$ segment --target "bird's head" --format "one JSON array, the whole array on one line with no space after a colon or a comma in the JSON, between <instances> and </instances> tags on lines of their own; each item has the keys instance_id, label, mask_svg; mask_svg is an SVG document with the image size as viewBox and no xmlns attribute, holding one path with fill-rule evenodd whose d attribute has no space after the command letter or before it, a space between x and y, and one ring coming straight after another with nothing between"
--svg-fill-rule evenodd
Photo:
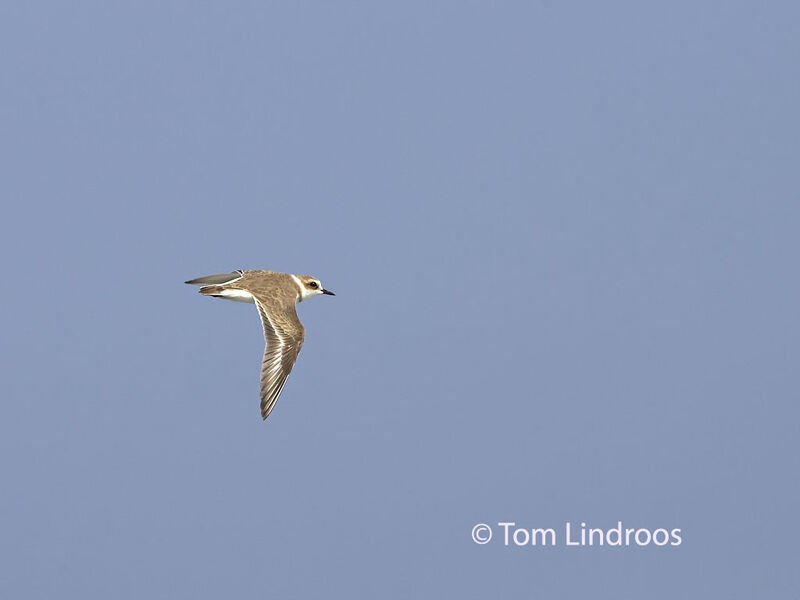
<instances>
[{"instance_id":1,"label":"bird's head","mask_svg":"<svg viewBox=\"0 0 800 600\"><path fill-rule=\"evenodd\" d=\"M294 275L299 284L300 290L300 294L298 298L298 302L309 298L315 296L323 294L332 296L336 294L331 291L324 289L319 279L315 277L307 275Z\"/></svg>"}]
</instances>

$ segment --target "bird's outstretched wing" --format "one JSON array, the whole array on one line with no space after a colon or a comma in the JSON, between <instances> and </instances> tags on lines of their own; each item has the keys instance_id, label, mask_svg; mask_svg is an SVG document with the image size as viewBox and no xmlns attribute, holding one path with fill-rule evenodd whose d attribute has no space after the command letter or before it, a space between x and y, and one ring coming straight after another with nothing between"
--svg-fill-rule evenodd
<instances>
[{"instance_id":1,"label":"bird's outstretched wing","mask_svg":"<svg viewBox=\"0 0 800 600\"><path fill-rule=\"evenodd\" d=\"M297 315L294 305L284 306L280 309L267 311L265 303L254 294L255 303L262 322L266 345L262 362L260 386L261 398L261 410L262 418L266 419L272 410L296 361L304 340L304 329Z\"/></svg>"}]
</instances>

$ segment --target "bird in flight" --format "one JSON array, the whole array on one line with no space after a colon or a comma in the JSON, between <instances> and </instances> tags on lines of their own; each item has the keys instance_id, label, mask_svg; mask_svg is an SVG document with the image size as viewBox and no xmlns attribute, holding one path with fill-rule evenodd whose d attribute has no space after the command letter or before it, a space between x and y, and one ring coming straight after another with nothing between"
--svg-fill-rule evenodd
<instances>
[{"instance_id":1,"label":"bird in flight","mask_svg":"<svg viewBox=\"0 0 800 600\"><path fill-rule=\"evenodd\" d=\"M255 304L261 319L266 344L262 363L260 380L261 412L263 420L268 417L276 402L294 365L303 343L305 331L296 311L296 303L317 295L336 295L331 291L324 289L319 279L311 276L280 273L267 270L237 270L230 273L202 277L190 280L184 283L203 286L198 291L204 295Z\"/></svg>"}]
</instances>

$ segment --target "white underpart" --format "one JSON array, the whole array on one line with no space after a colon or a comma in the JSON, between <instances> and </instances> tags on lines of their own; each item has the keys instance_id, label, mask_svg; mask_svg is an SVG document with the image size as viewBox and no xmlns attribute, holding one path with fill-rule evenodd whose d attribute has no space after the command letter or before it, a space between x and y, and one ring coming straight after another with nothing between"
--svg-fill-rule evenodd
<instances>
[{"instance_id":1,"label":"white underpart","mask_svg":"<svg viewBox=\"0 0 800 600\"><path fill-rule=\"evenodd\" d=\"M232 289L223 289L218 295L230 300L242 302L246 302L253 303L255 302L253 295L251 293L244 290Z\"/></svg>"}]
</instances>

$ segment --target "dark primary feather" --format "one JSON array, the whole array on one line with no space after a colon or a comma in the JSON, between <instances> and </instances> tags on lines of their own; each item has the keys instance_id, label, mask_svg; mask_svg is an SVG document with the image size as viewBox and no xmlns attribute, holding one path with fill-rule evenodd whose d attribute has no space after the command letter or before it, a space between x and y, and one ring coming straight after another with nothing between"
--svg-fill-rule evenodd
<instances>
[{"instance_id":1,"label":"dark primary feather","mask_svg":"<svg viewBox=\"0 0 800 600\"><path fill-rule=\"evenodd\" d=\"M242 272L239 271L235 271L230 273L205 276L190 280L185 282L186 284L197 285L215 285L224 284L238 279L242 276Z\"/></svg>"}]
</instances>

